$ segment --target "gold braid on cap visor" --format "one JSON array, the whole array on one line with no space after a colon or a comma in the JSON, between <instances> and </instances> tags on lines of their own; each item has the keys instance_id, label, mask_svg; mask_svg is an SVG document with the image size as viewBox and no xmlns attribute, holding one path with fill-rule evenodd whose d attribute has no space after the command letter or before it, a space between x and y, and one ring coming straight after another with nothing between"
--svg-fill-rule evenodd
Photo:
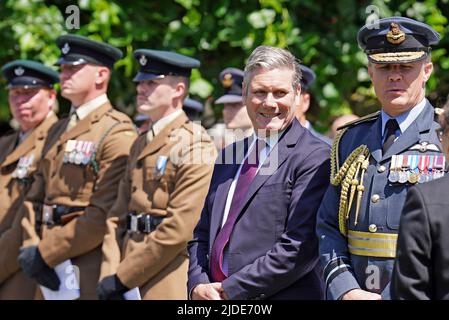
<instances>
[{"instance_id":1,"label":"gold braid on cap visor","mask_svg":"<svg viewBox=\"0 0 449 320\"><path fill-rule=\"evenodd\" d=\"M382 53L370 54L369 57L372 60L376 62L394 62L415 61L421 59L427 53L424 51L416 51L412 52L394 52Z\"/></svg>"}]
</instances>

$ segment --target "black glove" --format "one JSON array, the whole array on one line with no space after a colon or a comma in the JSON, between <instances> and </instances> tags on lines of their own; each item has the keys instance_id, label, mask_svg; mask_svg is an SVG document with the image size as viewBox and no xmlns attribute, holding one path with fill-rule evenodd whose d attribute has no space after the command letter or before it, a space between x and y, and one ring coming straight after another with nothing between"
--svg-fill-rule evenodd
<instances>
[{"instance_id":1,"label":"black glove","mask_svg":"<svg viewBox=\"0 0 449 320\"><path fill-rule=\"evenodd\" d=\"M58 290L60 285L60 281L55 271L46 264L41 255L36 245L23 248L20 248L20 253L18 259L20 265L24 274L33 279L40 284L52 290Z\"/></svg>"},{"instance_id":2,"label":"black glove","mask_svg":"<svg viewBox=\"0 0 449 320\"><path fill-rule=\"evenodd\" d=\"M98 296L100 300L124 300L123 294L131 289L123 285L120 280L116 275L112 275L106 277L98 283L96 291Z\"/></svg>"}]
</instances>

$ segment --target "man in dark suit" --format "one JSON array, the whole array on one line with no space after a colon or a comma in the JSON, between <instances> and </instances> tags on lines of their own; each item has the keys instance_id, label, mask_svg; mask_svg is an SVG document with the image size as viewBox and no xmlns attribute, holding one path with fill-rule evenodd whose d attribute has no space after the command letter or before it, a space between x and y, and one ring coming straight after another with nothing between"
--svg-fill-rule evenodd
<instances>
[{"instance_id":1,"label":"man in dark suit","mask_svg":"<svg viewBox=\"0 0 449 320\"><path fill-rule=\"evenodd\" d=\"M255 135L235 143L224 149L215 166L211 184L199 222L194 231L194 238L188 245L190 259L188 285L189 298L196 299L323 299L323 288L318 261L318 242L314 233L317 211L329 180L329 147L314 136L295 119L295 111L301 91L301 72L296 58L286 50L261 45L252 52L245 70L243 93L243 100L255 130Z\"/></svg>"},{"instance_id":2,"label":"man in dark suit","mask_svg":"<svg viewBox=\"0 0 449 320\"><path fill-rule=\"evenodd\" d=\"M449 185L449 175L444 177L412 188L408 192L401 219L397 247L396 259L393 271L391 294L393 299L417 299L421 300L434 299L449 299L449 252L447 248L449 244L449 213L447 209L449 205L448 189ZM437 131L446 159L449 159L449 108L447 105L439 118L441 126Z\"/></svg>"}]
</instances>

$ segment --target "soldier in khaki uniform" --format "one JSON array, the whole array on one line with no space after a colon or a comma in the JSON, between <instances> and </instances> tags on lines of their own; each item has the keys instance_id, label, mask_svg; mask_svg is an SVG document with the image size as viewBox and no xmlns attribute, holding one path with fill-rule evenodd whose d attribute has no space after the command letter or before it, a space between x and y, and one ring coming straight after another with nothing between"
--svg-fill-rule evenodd
<instances>
[{"instance_id":1,"label":"soldier in khaki uniform","mask_svg":"<svg viewBox=\"0 0 449 320\"><path fill-rule=\"evenodd\" d=\"M52 86L59 81L58 73L38 62L26 60L16 60L7 64L2 68L2 72L8 82L10 111L20 126L20 130L6 135L0 138L0 166L1 170L0 181L0 300L11 299L33 299L35 291L35 284L21 272L17 259L22 241L21 215L18 210L24 199L25 194L29 189L33 180L32 176L38 167L45 139L50 128L58 120L52 109L56 100L56 93Z\"/></svg>"},{"instance_id":2,"label":"soldier in khaki uniform","mask_svg":"<svg viewBox=\"0 0 449 320\"><path fill-rule=\"evenodd\" d=\"M127 290L138 287L142 299L187 299L187 272L188 266L187 243L192 237L194 227L198 220L209 185L216 153L213 143L202 126L190 122L182 109L183 101L188 92L188 81L192 68L200 67L199 61L176 53L142 49L133 52L140 65L140 71L134 79L138 83L137 90L138 94L137 99L138 111L149 116L152 121L151 127L137 139L132 148L125 175L120 184L117 200L107 219L108 230L103 243L103 260L101 268L101 279L97 291L100 299L121 299Z\"/></svg>"},{"instance_id":3,"label":"soldier in khaki uniform","mask_svg":"<svg viewBox=\"0 0 449 320\"><path fill-rule=\"evenodd\" d=\"M40 284L53 290L59 288L60 282L53 268L68 259L79 269L80 299L96 299L95 288L99 278L101 259L101 245L106 229L106 217L117 196L117 188L124 171L131 146L138 135L129 117L113 108L106 95L109 80L114 62L122 56L119 50L107 44L94 41L79 36L67 35L56 39L62 55L58 62L62 66L60 75L62 96L72 101L71 117L58 122L50 131L44 148L46 152L24 204L25 217L22 222L25 235L33 236L35 227L41 226L39 235L41 239L38 245L29 246L26 240L19 256L19 262L25 274L36 280Z\"/></svg>"}]
</instances>

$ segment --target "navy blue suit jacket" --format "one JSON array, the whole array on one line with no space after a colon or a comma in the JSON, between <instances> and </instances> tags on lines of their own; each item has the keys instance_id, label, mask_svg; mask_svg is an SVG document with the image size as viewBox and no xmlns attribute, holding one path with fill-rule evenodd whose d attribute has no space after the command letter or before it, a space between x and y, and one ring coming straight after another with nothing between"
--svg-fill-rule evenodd
<instances>
[{"instance_id":1,"label":"navy blue suit jacket","mask_svg":"<svg viewBox=\"0 0 449 320\"><path fill-rule=\"evenodd\" d=\"M269 175L257 174L250 187L229 242L228 278L223 281L222 286L230 299L322 299L324 295L318 253L318 242L315 234L316 214L329 182L329 146L314 136L295 119L281 136L278 143L271 152L268 158L275 171ZM210 283L209 272L209 258L212 245L220 229L229 188L243 158L251 138L247 138L226 148L219 157L215 166L211 184L199 222L194 231L194 239L187 244L190 258L188 284L189 293L197 284ZM223 161L227 157L227 163Z\"/></svg>"}]
</instances>

